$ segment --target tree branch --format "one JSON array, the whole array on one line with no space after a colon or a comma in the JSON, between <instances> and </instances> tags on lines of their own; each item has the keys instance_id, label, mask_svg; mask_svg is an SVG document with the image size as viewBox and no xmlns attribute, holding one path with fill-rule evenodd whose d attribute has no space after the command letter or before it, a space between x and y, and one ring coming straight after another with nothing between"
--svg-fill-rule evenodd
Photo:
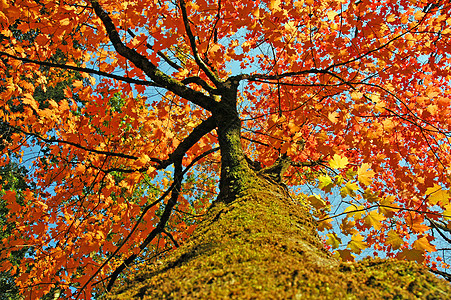
<instances>
[{"instance_id":1,"label":"tree branch","mask_svg":"<svg viewBox=\"0 0 451 300\"><path fill-rule=\"evenodd\" d=\"M207 76L216 86L217 87L221 87L222 83L217 77L208 67L202 60L199 55L196 45L195 37L191 30L184 0L179 0L180 6L182 13L183 20L185 28L191 47L196 62L199 66L204 72Z\"/></svg>"},{"instance_id":2,"label":"tree branch","mask_svg":"<svg viewBox=\"0 0 451 300\"><path fill-rule=\"evenodd\" d=\"M171 197L168 201L158 224L149 234L144 241L140 244L138 253L134 253L130 256L118 267L114 271L111 276L107 286L107 291L110 291L115 281L120 273L137 258L141 251L145 249L150 242L159 234L164 232L164 229L172 213L172 211L177 202L180 193L182 180L183 176L182 169L182 163L181 159L174 163L174 179L172 192Z\"/></svg>"},{"instance_id":3,"label":"tree branch","mask_svg":"<svg viewBox=\"0 0 451 300\"><path fill-rule=\"evenodd\" d=\"M116 75L109 73L89 68L79 67L61 64L59 64L43 61L34 60L20 57L9 54L5 52L0 51L0 56L5 56L9 58L21 61L25 63L30 63L38 65L56 68L76 71L91 74L93 74L110 78L129 83L148 86L160 86L154 82L142 80L135 79L127 77Z\"/></svg>"},{"instance_id":4,"label":"tree branch","mask_svg":"<svg viewBox=\"0 0 451 300\"><path fill-rule=\"evenodd\" d=\"M217 104L213 99L200 92L199 92L187 87L179 81L170 77L161 71L151 62L144 56L139 53L135 50L128 47L122 42L115 25L109 15L107 14L96 0L90 0L95 13L100 19L102 22L109 38L118 54L127 59L140 69L156 83L160 86L189 101L207 110L212 111L216 108Z\"/></svg>"},{"instance_id":5,"label":"tree branch","mask_svg":"<svg viewBox=\"0 0 451 300\"><path fill-rule=\"evenodd\" d=\"M134 159L135 160L139 158L135 156L126 154L113 152L94 149L91 149L76 143L68 141L52 138L48 139L41 136L35 133L28 132L19 128L10 125L6 123L5 122L6 125L16 131L18 131L26 135L32 136L47 143L67 144L86 151L108 156L112 156L130 159Z\"/></svg>"},{"instance_id":6,"label":"tree branch","mask_svg":"<svg viewBox=\"0 0 451 300\"><path fill-rule=\"evenodd\" d=\"M179 71L183 69L183 68L171 60L163 52L159 51L157 51L157 55L164 59L165 61L165 62L175 69L179 70ZM134 32L130 29L127 29L127 31L132 37L133 38L136 36ZM151 50L153 50L153 47L148 43L146 43L146 47Z\"/></svg>"}]
</instances>

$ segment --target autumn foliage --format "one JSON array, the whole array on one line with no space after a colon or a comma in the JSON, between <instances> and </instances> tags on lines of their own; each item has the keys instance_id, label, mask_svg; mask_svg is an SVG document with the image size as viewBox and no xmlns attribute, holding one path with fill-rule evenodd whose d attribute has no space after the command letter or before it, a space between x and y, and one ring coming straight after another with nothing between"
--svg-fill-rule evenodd
<instances>
[{"instance_id":1,"label":"autumn foliage","mask_svg":"<svg viewBox=\"0 0 451 300\"><path fill-rule=\"evenodd\" d=\"M282 178L300 205L309 205L327 244L342 260L352 260L364 250L423 263L435 269L448 267L436 253L438 237L448 244L451 227L451 152L449 139L451 135L451 8L447 1L405 0L368 1L326 0L273 1L267 0L222 0L46 1L1 0L0 5L0 120L6 130L0 133L6 146L0 159L0 166L19 161L29 169L27 180L37 188L22 190L0 189L9 212L6 220L16 228L1 241L1 271L12 270L21 291L34 299L56 289L66 297L89 298L94 288L100 289L125 269L124 262L130 259L129 272L171 250L191 234L198 220L219 192L221 167L228 164L219 134L227 135L225 111L241 119L241 143L247 157L263 168L270 166L280 157L289 157L292 164ZM31 252L17 264L8 261L10 253L29 246ZM64 82L64 96L54 98L47 90ZM306 185L317 189L307 193ZM230 106L221 105L232 99Z\"/></svg>"}]
</instances>

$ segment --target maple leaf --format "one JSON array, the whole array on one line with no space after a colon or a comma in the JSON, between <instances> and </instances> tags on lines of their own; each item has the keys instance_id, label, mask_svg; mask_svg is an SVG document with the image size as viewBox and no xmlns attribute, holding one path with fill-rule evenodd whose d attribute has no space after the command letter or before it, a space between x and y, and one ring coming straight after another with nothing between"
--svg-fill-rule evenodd
<instances>
[{"instance_id":1,"label":"maple leaf","mask_svg":"<svg viewBox=\"0 0 451 300\"><path fill-rule=\"evenodd\" d=\"M432 187L427 188L426 193L429 202L434 205L437 204L444 204L449 203L449 197L450 199L449 191L447 190L443 190L441 186L434 184L434 186Z\"/></svg>"},{"instance_id":2,"label":"maple leaf","mask_svg":"<svg viewBox=\"0 0 451 300\"><path fill-rule=\"evenodd\" d=\"M348 165L349 161L348 161L347 157L341 156L337 154L335 154L331 160L329 162L330 167L334 169L337 169L344 168Z\"/></svg>"},{"instance_id":3,"label":"maple leaf","mask_svg":"<svg viewBox=\"0 0 451 300\"><path fill-rule=\"evenodd\" d=\"M361 236L358 232L351 237L351 241L348 243L347 248L349 248L353 253L360 254L362 250L367 248L367 243L362 241L365 239L363 238L365 237Z\"/></svg>"},{"instance_id":4,"label":"maple leaf","mask_svg":"<svg viewBox=\"0 0 451 300\"><path fill-rule=\"evenodd\" d=\"M427 236L424 236L419 238L412 244L412 248L418 250L426 251L430 252L434 252L436 251L436 247L430 243L430 238L429 236L429 240Z\"/></svg>"},{"instance_id":5,"label":"maple leaf","mask_svg":"<svg viewBox=\"0 0 451 300\"><path fill-rule=\"evenodd\" d=\"M364 207L360 205L361 206L352 205L350 206L349 206L343 211L348 214L346 215L349 217L353 216L355 220L360 219L361 219L362 214L363 216Z\"/></svg>"},{"instance_id":6,"label":"maple leaf","mask_svg":"<svg viewBox=\"0 0 451 300\"><path fill-rule=\"evenodd\" d=\"M403 249L402 251L398 253L396 257L399 259L402 259L411 261L415 261L418 263L422 263L424 260L424 251L420 250L412 249Z\"/></svg>"},{"instance_id":7,"label":"maple leaf","mask_svg":"<svg viewBox=\"0 0 451 300\"><path fill-rule=\"evenodd\" d=\"M354 262L355 260L355 256L353 255L351 250L347 249L342 249L344 250L338 250L336 251L339 257L342 261L349 262Z\"/></svg>"},{"instance_id":8,"label":"maple leaf","mask_svg":"<svg viewBox=\"0 0 451 300\"><path fill-rule=\"evenodd\" d=\"M328 238L326 242L328 244L333 247L331 248L334 249L338 248L341 243L341 239L334 233L330 233L326 235Z\"/></svg>"},{"instance_id":9,"label":"maple leaf","mask_svg":"<svg viewBox=\"0 0 451 300\"><path fill-rule=\"evenodd\" d=\"M444 209L443 215L445 220L450 220L451 218L451 203L449 204L444 206L445 210Z\"/></svg>"},{"instance_id":10,"label":"maple leaf","mask_svg":"<svg viewBox=\"0 0 451 300\"><path fill-rule=\"evenodd\" d=\"M381 221L385 220L386 218L386 217L378 213L374 210L373 210L365 217L363 219L365 223L369 228L372 227L377 230L379 230L382 226Z\"/></svg>"},{"instance_id":11,"label":"maple leaf","mask_svg":"<svg viewBox=\"0 0 451 300\"><path fill-rule=\"evenodd\" d=\"M352 182L347 182L345 186L340 189L341 196L344 198L345 197L348 195L352 197L356 194L353 192L359 189L359 187L356 183Z\"/></svg>"},{"instance_id":12,"label":"maple leaf","mask_svg":"<svg viewBox=\"0 0 451 300\"><path fill-rule=\"evenodd\" d=\"M340 226L341 232L346 235L350 235L356 233L357 231L357 229L355 227L355 222L351 220L348 220L348 218L344 218L342 221L342 223Z\"/></svg>"},{"instance_id":13,"label":"maple leaf","mask_svg":"<svg viewBox=\"0 0 451 300\"><path fill-rule=\"evenodd\" d=\"M381 199L380 203L379 210L385 217L389 218L393 217L394 213L396 213L398 210L399 206L394 203L395 197L393 196L389 196L382 199Z\"/></svg>"},{"instance_id":14,"label":"maple leaf","mask_svg":"<svg viewBox=\"0 0 451 300\"><path fill-rule=\"evenodd\" d=\"M388 9L378 2L333 1L329 3L314 0L296 1L289 5L282 0L221 2L215 1L117 1L88 1L89 6L81 6L73 1L40 1L38 6L28 2L0 0L0 56L2 88L0 92L0 169L13 161L30 168L30 192L16 193L2 187L1 196L9 210L8 219L17 231L3 241L5 258L20 245L34 245L34 249L45 249L45 255L37 251L18 265L16 282L23 287L34 286L27 298L39 299L55 285L67 287L67 298L90 295L93 283L108 278L114 283L117 270L130 264L128 258L157 254L159 246L171 247L189 237L195 225L207 226L187 217L207 213L210 205L248 192L247 180L265 183L261 191L283 182L290 193L296 194L299 188L314 182L327 195L303 196L318 224L318 230L327 230L327 242L336 250L343 235L353 235L347 249L335 252L346 262L370 244L377 249L399 250L411 242L409 232L420 235L410 249L402 249L397 256L419 261L426 259L424 253L435 249L425 232L430 229L426 217L447 225L451 217L448 169L451 156L449 109L450 105L451 48L447 46L451 22L448 11L413 1L391 1ZM283 155L291 161L277 182L265 182L258 171L274 164ZM383 241L384 225L394 225ZM336 205L336 216L327 215L332 205ZM340 193L341 201L325 201ZM252 162L242 159L252 155Z\"/></svg>"},{"instance_id":15,"label":"maple leaf","mask_svg":"<svg viewBox=\"0 0 451 300\"><path fill-rule=\"evenodd\" d=\"M393 249L396 250L400 248L404 243L404 241L394 230L390 230L387 234L387 236L386 243L392 246Z\"/></svg>"},{"instance_id":16,"label":"maple leaf","mask_svg":"<svg viewBox=\"0 0 451 300\"><path fill-rule=\"evenodd\" d=\"M406 222L407 224L411 229L414 233L422 233L430 229L430 227L424 224L423 223L424 220L423 217L419 216L410 216L406 218Z\"/></svg>"},{"instance_id":17,"label":"maple leaf","mask_svg":"<svg viewBox=\"0 0 451 300\"><path fill-rule=\"evenodd\" d=\"M326 207L327 205L327 204L323 199L322 200L320 195L311 195L313 196L309 196L306 200L315 208L318 209L322 209Z\"/></svg>"},{"instance_id":18,"label":"maple leaf","mask_svg":"<svg viewBox=\"0 0 451 300\"><path fill-rule=\"evenodd\" d=\"M328 175L324 176L322 175L318 177L319 184L319 188L326 192L330 192L333 186L333 182L331 178Z\"/></svg>"},{"instance_id":19,"label":"maple leaf","mask_svg":"<svg viewBox=\"0 0 451 300\"><path fill-rule=\"evenodd\" d=\"M375 173L375 172L370 169L370 164L366 163L363 163L362 166L359 167L357 173L359 182L365 185L367 185L371 184L372 178L374 177Z\"/></svg>"}]
</instances>

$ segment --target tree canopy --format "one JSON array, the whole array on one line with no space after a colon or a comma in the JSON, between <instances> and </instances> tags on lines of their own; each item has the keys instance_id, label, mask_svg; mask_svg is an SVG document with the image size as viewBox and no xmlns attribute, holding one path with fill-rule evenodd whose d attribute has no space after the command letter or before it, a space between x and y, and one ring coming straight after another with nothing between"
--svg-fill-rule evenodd
<instances>
[{"instance_id":1,"label":"tree canopy","mask_svg":"<svg viewBox=\"0 0 451 300\"><path fill-rule=\"evenodd\" d=\"M450 86L451 70L451 10L448 1L404 0L300 0L296 1L264 0L176 0L92 1L2 0L0 4L0 117L3 140L0 167L19 162L30 169L22 191L9 188L8 178L0 179L2 200L6 206L4 229L13 223L15 229L1 241L0 271L15 273L18 289L35 299L56 288L67 297L89 297L93 288L101 290L124 273L161 256L184 241L216 197L227 203L227 197L245 187L243 165L258 172L279 175L272 179L286 184L295 202L310 208L326 243L340 258L348 262L367 248L391 257L418 261L435 269L448 267L442 256L430 255L438 250L437 239L450 244L451 216ZM6 259L23 248L32 251L18 262ZM318 190L307 193L307 185ZM46 93L48 89L64 92Z\"/></svg>"}]
</instances>

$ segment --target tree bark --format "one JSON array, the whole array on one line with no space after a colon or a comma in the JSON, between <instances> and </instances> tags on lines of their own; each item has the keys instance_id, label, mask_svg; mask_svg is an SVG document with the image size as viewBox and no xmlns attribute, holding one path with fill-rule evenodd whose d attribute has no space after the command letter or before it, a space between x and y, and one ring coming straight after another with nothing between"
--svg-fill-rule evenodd
<instances>
[{"instance_id":1,"label":"tree bark","mask_svg":"<svg viewBox=\"0 0 451 300\"><path fill-rule=\"evenodd\" d=\"M255 172L249 165L241 145L241 123L236 106L236 99L238 83L232 78L221 86L221 101L217 102L212 111L217 128L218 139L221 151L221 170L220 193L205 218L188 241L159 263L146 266L125 285L118 287L108 295L109 299L316 299L375 299L384 298L413 299L417 298L446 299L451 295L451 286L445 281L439 279L420 266L413 263L387 260L367 260L352 264L339 262L325 249L316 229L316 225L307 209L291 199L286 189L280 182L280 177L286 168L288 160L283 158L274 166Z\"/></svg>"},{"instance_id":2,"label":"tree bark","mask_svg":"<svg viewBox=\"0 0 451 300\"><path fill-rule=\"evenodd\" d=\"M146 266L141 272L108 295L109 299L379 299L383 298L392 299L447 299L451 292L450 286L446 281L439 279L420 266L413 263L388 260L365 260L359 263L340 263L325 249L316 231L315 223L306 209L292 200L282 185L250 172L249 175L253 177L247 189L241 191L240 195L230 202L217 202L210 210L191 238L170 256L159 264Z\"/></svg>"}]
</instances>

